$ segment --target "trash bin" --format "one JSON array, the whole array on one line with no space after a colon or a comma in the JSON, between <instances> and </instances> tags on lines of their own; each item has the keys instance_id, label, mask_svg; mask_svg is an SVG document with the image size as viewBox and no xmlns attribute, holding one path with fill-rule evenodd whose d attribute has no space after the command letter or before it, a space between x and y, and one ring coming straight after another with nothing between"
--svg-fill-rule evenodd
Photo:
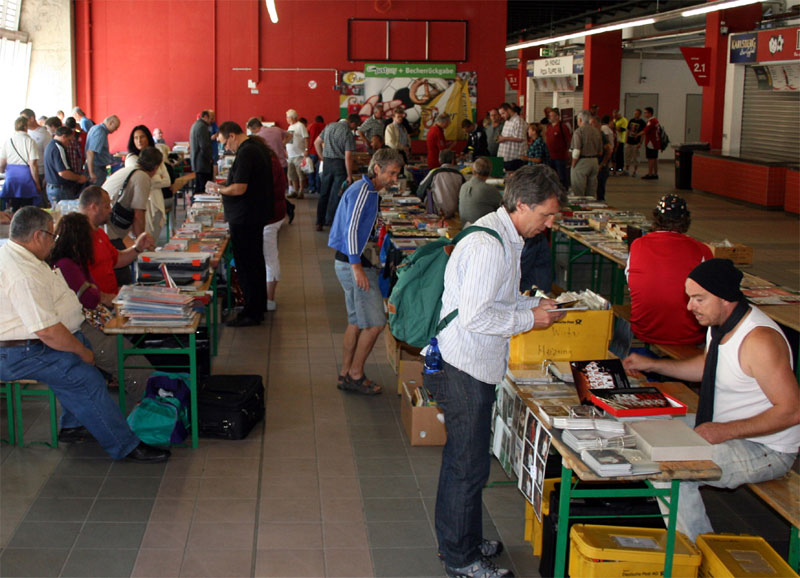
<instances>
[{"instance_id":1,"label":"trash bin","mask_svg":"<svg viewBox=\"0 0 800 578\"><path fill-rule=\"evenodd\" d=\"M675 151L674 155L675 161L675 189L691 190L692 172L692 159L694 151L701 150L710 150L710 143L701 142L696 143L683 143L675 147Z\"/></svg>"}]
</instances>

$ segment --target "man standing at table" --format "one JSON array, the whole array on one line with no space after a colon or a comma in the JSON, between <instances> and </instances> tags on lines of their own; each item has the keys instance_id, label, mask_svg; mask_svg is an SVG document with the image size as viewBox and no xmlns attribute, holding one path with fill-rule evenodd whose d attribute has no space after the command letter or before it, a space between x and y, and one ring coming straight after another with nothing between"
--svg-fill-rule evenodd
<instances>
[{"instance_id":1,"label":"man standing at table","mask_svg":"<svg viewBox=\"0 0 800 578\"><path fill-rule=\"evenodd\" d=\"M10 227L10 241L0 248L0 380L33 379L47 384L59 399L62 409L60 440L65 442L83 440L89 432L112 458L149 463L163 462L169 458L171 452L143 444L131 430L119 408L108 394L105 380L94 364L94 355L80 329L84 319L83 309L75 292L70 289L60 272L52 270L44 260L52 250L55 240L53 218L46 211L33 207L22 207L13 217Z\"/></svg>"},{"instance_id":2,"label":"man standing at table","mask_svg":"<svg viewBox=\"0 0 800 578\"><path fill-rule=\"evenodd\" d=\"M694 541L699 534L714 533L699 490L702 485L732 489L747 483L757 483L782 477L795 461L800 443L800 391L792 367L792 356L788 342L778 325L758 308L748 304L740 289L742 274L730 260L714 258L702 263L690 272L685 284L689 301L687 307L702 325L708 328L706 353L689 360L651 359L634 354L624 360L625 369L656 372L685 381L701 382L700 398L694 430L713 445L713 461L723 470L720 479L700 482L681 482L678 502L677 529Z\"/></svg>"},{"instance_id":3,"label":"man standing at table","mask_svg":"<svg viewBox=\"0 0 800 578\"><path fill-rule=\"evenodd\" d=\"M516 113L509 103L502 103L499 109L501 115L505 121L502 130L501 134L498 138L499 146L498 151L498 155L504 159L504 167L506 171L513 171L527 164L521 158L527 149L526 124L520 115Z\"/></svg>"},{"instance_id":4,"label":"man standing at table","mask_svg":"<svg viewBox=\"0 0 800 578\"><path fill-rule=\"evenodd\" d=\"M86 145L85 152L86 164L89 175L89 183L101 186L103 185L107 177L106 167L112 163L114 159L109 150L108 135L116 131L120 125L120 119L115 115L111 115L104 120L102 124L93 125L89 130L86 139Z\"/></svg>"},{"instance_id":5,"label":"man standing at table","mask_svg":"<svg viewBox=\"0 0 800 578\"><path fill-rule=\"evenodd\" d=\"M599 165L598 160L604 153L604 147L601 132L591 124L592 115L587 109L578 114L578 127L573 135L571 143L572 155L570 179L573 193L578 196L585 196L595 197L597 193Z\"/></svg>"},{"instance_id":6,"label":"man standing at table","mask_svg":"<svg viewBox=\"0 0 800 578\"><path fill-rule=\"evenodd\" d=\"M550 110L549 117L550 121L546 128L545 138L550 158L550 166L558 173L560 181L565 188L569 188L569 144L571 140L571 135L569 127L561 120L560 111L557 107Z\"/></svg>"},{"instance_id":7,"label":"man standing at table","mask_svg":"<svg viewBox=\"0 0 800 578\"><path fill-rule=\"evenodd\" d=\"M361 122L358 114L350 114L347 118L328 124L314 142L314 147L319 157L323 159L320 194L317 206L316 225L316 231L322 231L324 226L330 226L333 221L339 201L339 195L343 183L352 184L352 154L355 150L355 140L353 132Z\"/></svg>"},{"instance_id":8,"label":"man standing at table","mask_svg":"<svg viewBox=\"0 0 800 578\"><path fill-rule=\"evenodd\" d=\"M501 552L502 543L482 539L482 489L488 479L490 468L489 454L492 406L495 400L495 387L506 373L510 337L534 328L546 328L564 315L549 311L555 304L549 300L522 296L520 292L520 259L524 238L533 237L551 226L566 197L555 172L544 165L529 165L518 169L507 181L502 206L473 224L495 230L503 242L488 233L476 232L466 237L455 246L446 268L441 313L442 319L456 309L459 314L437 335L443 362L443 371L424 375L424 383L444 412L448 435L443 451L436 505L435 525L440 554L448 576L492 578L513 575L510 571L496 567L489 559Z\"/></svg>"},{"instance_id":9,"label":"man standing at table","mask_svg":"<svg viewBox=\"0 0 800 578\"><path fill-rule=\"evenodd\" d=\"M263 253L263 228L272 219L274 206L273 195L272 164L268 148L256 139L248 137L236 122L226 121L220 125L217 139L222 145L236 155L225 186L213 185L222 196L224 213L229 226L233 253L245 301L244 309L237 317L227 322L226 326L237 327L261 325L267 305L266 268Z\"/></svg>"},{"instance_id":10,"label":"man standing at table","mask_svg":"<svg viewBox=\"0 0 800 578\"><path fill-rule=\"evenodd\" d=\"M453 146L446 141L445 132L451 121L449 114L443 113L437 116L435 123L428 131L426 138L427 150L427 157L428 169L432 170L441 166L442 164L439 159L439 153L444 150L448 150Z\"/></svg>"},{"instance_id":11,"label":"man standing at table","mask_svg":"<svg viewBox=\"0 0 800 578\"><path fill-rule=\"evenodd\" d=\"M190 142L191 166L192 170L195 174L194 183L194 193L196 194L205 192L205 184L213 179L213 159L212 144L209 127L210 123L210 114L208 110L203 110L198 118L192 126L190 132Z\"/></svg>"}]
</instances>

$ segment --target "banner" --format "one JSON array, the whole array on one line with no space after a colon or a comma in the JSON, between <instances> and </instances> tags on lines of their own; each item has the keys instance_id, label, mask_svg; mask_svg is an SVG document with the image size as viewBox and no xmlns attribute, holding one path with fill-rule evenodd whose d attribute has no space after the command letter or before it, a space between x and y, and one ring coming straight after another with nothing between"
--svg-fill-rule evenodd
<instances>
[{"instance_id":1,"label":"banner","mask_svg":"<svg viewBox=\"0 0 800 578\"><path fill-rule=\"evenodd\" d=\"M758 36L754 33L746 33L742 34L736 34L731 36L730 52L729 63L751 63L756 61L756 56L758 40Z\"/></svg>"},{"instance_id":2,"label":"banner","mask_svg":"<svg viewBox=\"0 0 800 578\"><path fill-rule=\"evenodd\" d=\"M517 69L505 68L505 77L513 91L519 91L519 72Z\"/></svg>"},{"instance_id":3,"label":"banner","mask_svg":"<svg viewBox=\"0 0 800 578\"><path fill-rule=\"evenodd\" d=\"M710 71L711 47L679 47L690 69L695 80L699 86L710 86Z\"/></svg>"},{"instance_id":4,"label":"banner","mask_svg":"<svg viewBox=\"0 0 800 578\"><path fill-rule=\"evenodd\" d=\"M573 74L573 56L564 56L560 57L533 60L533 76L537 78L548 77L555 77L568 76Z\"/></svg>"},{"instance_id":5,"label":"banner","mask_svg":"<svg viewBox=\"0 0 800 578\"><path fill-rule=\"evenodd\" d=\"M763 30L758 33L757 54L757 62L763 62L790 61L800 59L800 27L772 30Z\"/></svg>"},{"instance_id":6,"label":"banner","mask_svg":"<svg viewBox=\"0 0 800 578\"><path fill-rule=\"evenodd\" d=\"M417 64L401 63L402 64L386 63L366 63L364 69L364 73L367 78L421 77L446 78L456 78L456 64L421 63Z\"/></svg>"}]
</instances>

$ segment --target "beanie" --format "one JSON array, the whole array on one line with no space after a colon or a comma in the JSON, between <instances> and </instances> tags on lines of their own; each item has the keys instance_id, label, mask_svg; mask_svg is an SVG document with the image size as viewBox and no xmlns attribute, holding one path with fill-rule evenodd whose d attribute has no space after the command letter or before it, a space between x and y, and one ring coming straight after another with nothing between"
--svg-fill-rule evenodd
<instances>
[{"instance_id":1,"label":"beanie","mask_svg":"<svg viewBox=\"0 0 800 578\"><path fill-rule=\"evenodd\" d=\"M707 291L720 298L730 302L735 302L743 300L744 296L740 289L740 285L743 275L733 264L730 259L713 258L699 264L689 273L688 277L697 283Z\"/></svg>"}]
</instances>

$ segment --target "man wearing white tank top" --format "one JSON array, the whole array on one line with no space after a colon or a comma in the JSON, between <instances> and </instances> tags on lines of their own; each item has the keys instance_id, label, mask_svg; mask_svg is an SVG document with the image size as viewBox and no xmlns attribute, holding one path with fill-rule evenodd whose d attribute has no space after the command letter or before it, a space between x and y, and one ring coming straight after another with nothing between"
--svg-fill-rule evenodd
<instances>
[{"instance_id":1,"label":"man wearing white tank top","mask_svg":"<svg viewBox=\"0 0 800 578\"><path fill-rule=\"evenodd\" d=\"M728 259L712 259L700 264L689 275L684 287L689 298L687 307L702 326L708 327L705 354L689 360L651 359L634 354L624 360L625 369L655 372L685 381L702 382L695 431L713 445L713 459L722 471L721 479L712 481L681 483L678 505L678 528L694 541L699 534L713 532L699 490L702 484L731 489L747 483L756 483L783 477L796 459L800 442L800 391L792 366L792 356L788 342L778 325L756 307L748 305L739 287L743 275Z\"/></svg>"}]
</instances>

